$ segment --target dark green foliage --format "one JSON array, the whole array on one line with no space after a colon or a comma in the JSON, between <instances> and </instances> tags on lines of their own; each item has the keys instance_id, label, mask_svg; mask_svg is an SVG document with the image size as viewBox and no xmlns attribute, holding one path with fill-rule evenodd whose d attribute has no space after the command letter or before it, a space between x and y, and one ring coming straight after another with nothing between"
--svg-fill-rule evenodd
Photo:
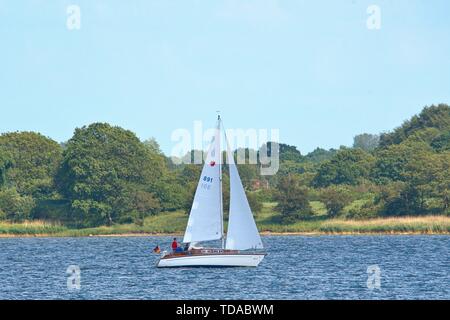
<instances>
[{"instance_id":1,"label":"dark green foliage","mask_svg":"<svg viewBox=\"0 0 450 320\"><path fill-rule=\"evenodd\" d=\"M264 188L254 192L254 194L258 199L261 203L266 202L271 202L275 201L275 190L272 188Z\"/></svg>"},{"instance_id":2,"label":"dark green foliage","mask_svg":"<svg viewBox=\"0 0 450 320\"><path fill-rule=\"evenodd\" d=\"M398 165L396 179L388 180L381 190L374 203L381 206L381 213L387 215L400 215L423 214L430 212L445 212L449 206L450 174L450 152L438 154L420 148L410 153L409 157L405 159L402 165ZM437 202L439 205L432 205Z\"/></svg>"},{"instance_id":3,"label":"dark green foliage","mask_svg":"<svg viewBox=\"0 0 450 320\"><path fill-rule=\"evenodd\" d=\"M184 198L181 208L186 214L190 214L190 212L194 198L196 190L196 184L195 184L192 183L185 186L187 196L185 197Z\"/></svg>"},{"instance_id":4,"label":"dark green foliage","mask_svg":"<svg viewBox=\"0 0 450 320\"><path fill-rule=\"evenodd\" d=\"M158 213L160 210L160 201L150 192L143 190L145 188L141 188L134 186L127 186L118 201L117 204L120 209L122 213L118 218L118 223L134 223L142 226L144 222L145 217L149 215Z\"/></svg>"},{"instance_id":5,"label":"dark green foliage","mask_svg":"<svg viewBox=\"0 0 450 320\"><path fill-rule=\"evenodd\" d=\"M324 203L327 210L327 214L331 217L334 217L341 213L342 209L349 204L351 200L351 196L348 190L341 186L330 186L330 187L323 189L320 194L320 200Z\"/></svg>"},{"instance_id":6,"label":"dark green foliage","mask_svg":"<svg viewBox=\"0 0 450 320\"><path fill-rule=\"evenodd\" d=\"M260 178L257 165L253 164L241 164L236 166L238 166L239 173L243 184L243 185L246 190L251 190L254 182Z\"/></svg>"},{"instance_id":7,"label":"dark green foliage","mask_svg":"<svg viewBox=\"0 0 450 320\"><path fill-rule=\"evenodd\" d=\"M291 161L302 161L302 156L295 146L280 143L279 145L280 161L290 160Z\"/></svg>"},{"instance_id":8,"label":"dark green foliage","mask_svg":"<svg viewBox=\"0 0 450 320\"><path fill-rule=\"evenodd\" d=\"M177 164L163 155L155 138L141 142L131 131L101 123L96 123L76 130L72 139L60 144L37 133L29 132L6 133L0 136L0 219L19 221L30 218L58 221L66 225L79 227L128 223L143 224L146 216L164 211L183 210L189 213L202 168L201 164ZM448 105L425 107L420 114L413 117L391 133L381 134L379 146L377 135L363 134L355 137L353 147L327 150L318 148L304 157L296 147L285 144L266 143L259 149L258 160L266 149L270 157L274 147L280 147L280 169L275 176L261 176L258 164L237 164L253 213L260 212L263 202L279 202L276 208L282 215L285 224L313 214L308 201L321 201L313 204L315 212L322 213L325 206L329 216L341 215L352 218L369 218L381 215L450 214L450 109ZM228 170L225 165L223 173L224 213L229 211L229 183ZM193 155L202 155L202 151L194 150L185 156L193 161ZM254 150L244 149L246 158Z\"/></svg>"},{"instance_id":9,"label":"dark green foliage","mask_svg":"<svg viewBox=\"0 0 450 320\"><path fill-rule=\"evenodd\" d=\"M337 152L335 156L329 160L321 164L312 182L313 187L327 187L331 185L337 185L341 184L356 185L360 180L368 177L375 160L374 157L361 149L353 149L343 148Z\"/></svg>"},{"instance_id":10,"label":"dark green foliage","mask_svg":"<svg viewBox=\"0 0 450 320\"><path fill-rule=\"evenodd\" d=\"M31 132L16 132L12 133L5 133L0 136L0 148L9 155L9 169L6 173L6 180L10 186L14 186L21 195L30 195L37 199L41 199L50 196L54 190L53 185L53 179L61 160L62 150L61 146L56 142L37 133ZM1 168L1 155L0 158L0 171L4 171Z\"/></svg>"},{"instance_id":11,"label":"dark green foliage","mask_svg":"<svg viewBox=\"0 0 450 320\"><path fill-rule=\"evenodd\" d=\"M353 148L360 148L368 152L372 151L378 146L380 138L379 135L369 134L366 133L355 136L354 139Z\"/></svg>"},{"instance_id":12,"label":"dark green foliage","mask_svg":"<svg viewBox=\"0 0 450 320\"><path fill-rule=\"evenodd\" d=\"M279 157L280 161L289 161L287 160L299 162L303 160L303 156L301 155L300 151L297 150L297 147L281 143L273 142L267 142L260 150L260 152L266 153L268 157L272 157L272 153L278 146Z\"/></svg>"},{"instance_id":13,"label":"dark green foliage","mask_svg":"<svg viewBox=\"0 0 450 320\"><path fill-rule=\"evenodd\" d=\"M202 167L201 165L191 164L186 164L188 165L184 165L177 177L177 183L184 186L185 185L189 183L193 183L197 184L200 178Z\"/></svg>"},{"instance_id":14,"label":"dark green foliage","mask_svg":"<svg viewBox=\"0 0 450 320\"><path fill-rule=\"evenodd\" d=\"M10 155L1 147L0 148L0 189L6 182L6 172L12 165L12 160Z\"/></svg>"},{"instance_id":15,"label":"dark green foliage","mask_svg":"<svg viewBox=\"0 0 450 320\"><path fill-rule=\"evenodd\" d=\"M378 183L385 183L391 181L404 180L404 171L408 162L417 154L431 152L431 148L424 142L407 140L403 143L397 145L393 145L379 151L376 155L376 161L370 176Z\"/></svg>"},{"instance_id":16,"label":"dark green foliage","mask_svg":"<svg viewBox=\"0 0 450 320\"><path fill-rule=\"evenodd\" d=\"M181 170L178 174L176 180L177 185L181 186L184 195L181 204L180 208L187 214L191 213L190 212L196 189L198 183L200 178L202 167L201 165L193 164L187 164L183 165Z\"/></svg>"},{"instance_id":17,"label":"dark green foliage","mask_svg":"<svg viewBox=\"0 0 450 320\"><path fill-rule=\"evenodd\" d=\"M152 138L146 140L142 143L150 150L151 153L156 154L162 155L162 151L161 151L159 143L157 142L155 138L152 137Z\"/></svg>"},{"instance_id":18,"label":"dark green foliage","mask_svg":"<svg viewBox=\"0 0 450 320\"><path fill-rule=\"evenodd\" d=\"M431 147L436 150L439 151L449 151L450 149L450 130L446 131L445 131L434 138L431 143Z\"/></svg>"},{"instance_id":19,"label":"dark green foliage","mask_svg":"<svg viewBox=\"0 0 450 320\"><path fill-rule=\"evenodd\" d=\"M372 202L368 202L360 207L361 208L356 208L350 209L348 213L346 214L346 218L353 219L369 219L379 217L380 213L382 212L382 208L380 205L376 205Z\"/></svg>"},{"instance_id":20,"label":"dark green foliage","mask_svg":"<svg viewBox=\"0 0 450 320\"><path fill-rule=\"evenodd\" d=\"M260 212L261 212L263 205L261 201L255 193L250 193L248 192L246 193L250 207L254 215Z\"/></svg>"},{"instance_id":21,"label":"dark green foliage","mask_svg":"<svg viewBox=\"0 0 450 320\"><path fill-rule=\"evenodd\" d=\"M283 216L284 222L289 223L293 222L299 218L311 215L312 213L312 209L309 203L308 196L308 188L302 185L298 176L290 175L281 178L277 187L276 199L278 203L276 208Z\"/></svg>"},{"instance_id":22,"label":"dark green foliage","mask_svg":"<svg viewBox=\"0 0 450 320\"><path fill-rule=\"evenodd\" d=\"M25 195L20 195L15 188L6 188L0 191L0 220L4 219L15 222L18 222L29 219L32 211L35 205L35 202L31 196Z\"/></svg>"},{"instance_id":23,"label":"dark green foliage","mask_svg":"<svg viewBox=\"0 0 450 320\"><path fill-rule=\"evenodd\" d=\"M375 205L381 205L381 214L386 215L398 216L405 215L412 215L422 213L423 208L419 196L418 190L410 185L402 182L393 182L383 187L380 193L375 200Z\"/></svg>"},{"instance_id":24,"label":"dark green foliage","mask_svg":"<svg viewBox=\"0 0 450 320\"><path fill-rule=\"evenodd\" d=\"M324 161L329 160L339 151L335 149L326 150L321 148L316 148L315 150L307 154L304 158L305 161L316 163L320 163Z\"/></svg>"},{"instance_id":25,"label":"dark green foliage","mask_svg":"<svg viewBox=\"0 0 450 320\"><path fill-rule=\"evenodd\" d=\"M405 140L414 133L425 128L434 128L440 130L450 130L450 106L443 104L436 105L438 106L433 105L429 107L425 107L419 115L414 115L411 119L404 122L403 125L397 128L393 132L380 135L380 147L386 147L393 144L399 144Z\"/></svg>"},{"instance_id":26,"label":"dark green foliage","mask_svg":"<svg viewBox=\"0 0 450 320\"><path fill-rule=\"evenodd\" d=\"M142 144L132 132L116 127L101 123L97 123L76 130L74 135L68 142L65 150L62 164L57 177L59 189L64 196L71 201L73 217L81 225L92 225L111 224L121 220L122 216L134 212L141 212L151 213L157 211L160 206L158 202L152 194L159 180L163 174L164 162L160 155L152 153L151 149Z\"/></svg>"},{"instance_id":27,"label":"dark green foliage","mask_svg":"<svg viewBox=\"0 0 450 320\"><path fill-rule=\"evenodd\" d=\"M173 172L167 172L162 179L157 182L154 188L154 194L159 200L161 206L161 210L166 211L173 211L184 207L186 199L191 197L190 192L190 186L186 183L180 184L175 173Z\"/></svg>"},{"instance_id":28,"label":"dark green foliage","mask_svg":"<svg viewBox=\"0 0 450 320\"><path fill-rule=\"evenodd\" d=\"M72 225L71 216L71 204L69 200L63 199L50 199L46 200L42 200L38 202L33 210L32 214L32 218L35 219L43 220L60 222L66 225L70 226Z\"/></svg>"}]
</instances>

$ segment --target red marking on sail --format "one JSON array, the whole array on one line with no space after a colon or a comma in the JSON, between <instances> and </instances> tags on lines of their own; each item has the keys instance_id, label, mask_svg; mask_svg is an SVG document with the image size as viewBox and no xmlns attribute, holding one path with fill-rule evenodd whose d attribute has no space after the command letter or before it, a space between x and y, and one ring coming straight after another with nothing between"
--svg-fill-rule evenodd
<instances>
[{"instance_id":1,"label":"red marking on sail","mask_svg":"<svg viewBox=\"0 0 450 320\"><path fill-rule=\"evenodd\" d=\"M211 167L214 167L216 163L214 162L216 161L211 161L210 164Z\"/></svg>"}]
</instances>

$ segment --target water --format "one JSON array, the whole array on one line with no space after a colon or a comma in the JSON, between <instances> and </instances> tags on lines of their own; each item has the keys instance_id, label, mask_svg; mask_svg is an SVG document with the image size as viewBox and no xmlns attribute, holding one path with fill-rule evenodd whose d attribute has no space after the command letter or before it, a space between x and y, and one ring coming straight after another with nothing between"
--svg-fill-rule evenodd
<instances>
[{"instance_id":1,"label":"water","mask_svg":"<svg viewBox=\"0 0 450 320\"><path fill-rule=\"evenodd\" d=\"M269 236L262 239L270 253L257 268L194 268L158 269L154 267L157 257L150 250L157 244L170 246L170 237L75 238L46 238L0 239L0 299L450 299L450 236ZM69 265L78 265L81 270L81 289L77 291L68 291L66 271ZM372 287L375 282L369 281L373 290L368 288L367 267L376 264L380 269L380 289Z\"/></svg>"}]
</instances>

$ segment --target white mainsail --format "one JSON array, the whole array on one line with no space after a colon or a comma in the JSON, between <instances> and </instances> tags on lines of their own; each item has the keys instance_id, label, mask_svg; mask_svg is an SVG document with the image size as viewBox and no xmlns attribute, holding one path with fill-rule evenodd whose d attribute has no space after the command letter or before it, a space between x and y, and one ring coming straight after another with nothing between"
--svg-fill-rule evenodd
<instances>
[{"instance_id":1,"label":"white mainsail","mask_svg":"<svg viewBox=\"0 0 450 320\"><path fill-rule=\"evenodd\" d=\"M183 241L185 243L198 242L222 239L223 235L222 193L221 186L221 167L222 161L221 157L220 136L220 121L212 140L195 194L188 222Z\"/></svg>"},{"instance_id":2,"label":"white mainsail","mask_svg":"<svg viewBox=\"0 0 450 320\"><path fill-rule=\"evenodd\" d=\"M227 161L229 165L230 179L230 204L228 228L226 242L226 249L236 250L257 249L262 249L263 245L256 225L240 178L238 173L237 166L234 161L233 155L227 143Z\"/></svg>"}]
</instances>

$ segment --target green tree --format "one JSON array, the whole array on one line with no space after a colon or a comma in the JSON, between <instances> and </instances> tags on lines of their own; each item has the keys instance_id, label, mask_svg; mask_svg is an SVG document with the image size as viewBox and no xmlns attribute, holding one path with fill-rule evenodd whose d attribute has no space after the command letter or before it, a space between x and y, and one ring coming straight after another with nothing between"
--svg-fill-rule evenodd
<instances>
[{"instance_id":1,"label":"green tree","mask_svg":"<svg viewBox=\"0 0 450 320\"><path fill-rule=\"evenodd\" d=\"M381 192L377 198L376 203L382 205L384 214L389 215L424 214L432 210L439 210L444 213L448 208L448 192L450 185L450 152L436 153L431 150L427 145L422 142L420 144L416 142L411 146L410 139L398 145L393 145L389 147L383 152L384 158L380 159L384 165L377 170L385 169L384 173L390 178L384 181ZM441 204L437 207L433 208L434 198Z\"/></svg>"},{"instance_id":2,"label":"green tree","mask_svg":"<svg viewBox=\"0 0 450 320\"><path fill-rule=\"evenodd\" d=\"M372 151L378 146L380 138L379 135L373 134L364 133L358 135L354 137L353 148L360 148L368 152Z\"/></svg>"},{"instance_id":3,"label":"green tree","mask_svg":"<svg viewBox=\"0 0 450 320\"><path fill-rule=\"evenodd\" d=\"M438 135L432 140L431 145L433 148L434 149L438 151L450 151L450 130L442 132Z\"/></svg>"},{"instance_id":4,"label":"green tree","mask_svg":"<svg viewBox=\"0 0 450 320\"><path fill-rule=\"evenodd\" d=\"M62 149L58 143L38 133L32 132L16 132L12 133L7 133L0 135L0 148L9 154L10 162L9 164L10 168L5 175L9 185L14 186L19 193L23 195L30 195L37 199L47 197L54 192L54 187L53 178L61 161Z\"/></svg>"},{"instance_id":5,"label":"green tree","mask_svg":"<svg viewBox=\"0 0 450 320\"><path fill-rule=\"evenodd\" d=\"M321 148L316 148L316 149L309 153L304 157L305 161L316 163L320 163L330 159L339 151L335 149L326 150Z\"/></svg>"},{"instance_id":6,"label":"green tree","mask_svg":"<svg viewBox=\"0 0 450 320\"><path fill-rule=\"evenodd\" d=\"M308 190L306 186L301 185L300 179L295 175L290 175L281 178L279 181L277 190L276 199L278 203L276 209L282 214L284 222L290 223L303 216L308 216L312 214L312 209L308 200Z\"/></svg>"},{"instance_id":7,"label":"green tree","mask_svg":"<svg viewBox=\"0 0 450 320\"><path fill-rule=\"evenodd\" d=\"M179 172L177 176L177 183L183 185L183 186L187 184L193 183L196 185L199 181L202 169L202 165L190 164L186 164L188 165L183 165L182 169Z\"/></svg>"},{"instance_id":8,"label":"green tree","mask_svg":"<svg viewBox=\"0 0 450 320\"><path fill-rule=\"evenodd\" d=\"M174 172L167 172L156 184L154 192L156 197L160 200L161 205L161 209L165 211L172 211L184 208L186 199L189 197L190 188L188 183L184 184L179 184L177 181L177 174Z\"/></svg>"},{"instance_id":9,"label":"green tree","mask_svg":"<svg viewBox=\"0 0 450 320\"><path fill-rule=\"evenodd\" d=\"M444 104L440 104L424 108L419 115L415 115L410 119L406 121L399 127L390 133L385 133L380 136L380 146L383 148L393 144L399 144L416 132L428 128L435 128L439 130L450 130L450 106Z\"/></svg>"},{"instance_id":10,"label":"green tree","mask_svg":"<svg viewBox=\"0 0 450 320\"><path fill-rule=\"evenodd\" d=\"M23 195L25 196L20 195L15 188L7 188L0 191L0 216L5 219L15 222L19 222L30 218L31 212L35 205L35 202L31 196Z\"/></svg>"},{"instance_id":11,"label":"green tree","mask_svg":"<svg viewBox=\"0 0 450 320\"><path fill-rule=\"evenodd\" d=\"M10 155L5 151L0 148L0 189L6 182L6 172L12 165L12 161Z\"/></svg>"},{"instance_id":12,"label":"green tree","mask_svg":"<svg viewBox=\"0 0 450 320\"><path fill-rule=\"evenodd\" d=\"M143 226L146 217L152 214L157 214L160 210L160 203L159 199L155 197L153 193L145 191L138 187L132 187L128 186L124 191L124 195L119 198L120 202L116 204L121 207L124 213L120 216L118 222L123 223L134 223L138 225Z\"/></svg>"},{"instance_id":13,"label":"green tree","mask_svg":"<svg viewBox=\"0 0 450 320\"><path fill-rule=\"evenodd\" d=\"M450 150L436 156L439 162L439 166L436 172L436 179L433 181L431 181L433 188L432 194L440 200L441 206L443 213L450 214Z\"/></svg>"},{"instance_id":14,"label":"green tree","mask_svg":"<svg viewBox=\"0 0 450 320\"><path fill-rule=\"evenodd\" d=\"M409 139L400 144L388 146L387 148L382 149L376 153L376 160L373 168L371 174L372 179L376 182L382 184L391 181L404 181L405 177L405 171L407 164L419 154L429 153L433 150L424 142Z\"/></svg>"},{"instance_id":15,"label":"green tree","mask_svg":"<svg viewBox=\"0 0 450 320\"><path fill-rule=\"evenodd\" d=\"M375 160L373 156L361 149L355 149L343 148L337 152L335 156L329 160L324 162L320 165L316 175L311 183L315 187L327 187L331 185L337 185L341 184L356 185L361 179L368 178Z\"/></svg>"},{"instance_id":16,"label":"green tree","mask_svg":"<svg viewBox=\"0 0 450 320\"><path fill-rule=\"evenodd\" d=\"M381 192L375 197L375 205L381 205L381 214L386 215L393 216L410 215L417 214L420 206L419 196L416 188L404 182L398 181L391 182L382 186Z\"/></svg>"},{"instance_id":17,"label":"green tree","mask_svg":"<svg viewBox=\"0 0 450 320\"><path fill-rule=\"evenodd\" d=\"M62 164L57 176L60 191L71 203L73 213L72 218L80 225L92 226L106 224L111 224L120 220L120 218L134 211L139 211L143 205L148 212L157 210L159 204L152 200L146 201L146 206L141 203L142 198L152 198L146 193L153 193L159 180L163 174L164 166L160 156L156 155L137 138L134 133L119 127L114 127L104 123L95 123L88 126L76 129L74 135L68 142L64 152ZM155 207L149 208L148 203L153 203Z\"/></svg>"},{"instance_id":18,"label":"green tree","mask_svg":"<svg viewBox=\"0 0 450 320\"><path fill-rule=\"evenodd\" d=\"M330 187L323 189L320 194L320 200L324 203L327 210L327 214L331 217L334 217L341 213L343 208L351 202L351 196L347 189L341 186L330 186Z\"/></svg>"},{"instance_id":19,"label":"green tree","mask_svg":"<svg viewBox=\"0 0 450 320\"><path fill-rule=\"evenodd\" d=\"M254 215L255 214L260 213L263 207L263 204L255 193L251 193L247 192L246 195L251 209Z\"/></svg>"},{"instance_id":20,"label":"green tree","mask_svg":"<svg viewBox=\"0 0 450 320\"><path fill-rule=\"evenodd\" d=\"M425 213L432 209L429 199L437 198L441 204L441 209L445 212L448 208L448 190L450 190L450 152L439 153L429 152L420 152L411 157L405 167L402 179L407 185L408 190L413 190L417 198L416 202L417 206L413 208L416 213Z\"/></svg>"},{"instance_id":21,"label":"green tree","mask_svg":"<svg viewBox=\"0 0 450 320\"><path fill-rule=\"evenodd\" d=\"M161 155L163 154L160 148L160 146L159 144L154 137L151 137L143 142L143 143L146 147L150 149L151 152L155 154L159 154Z\"/></svg>"},{"instance_id":22,"label":"green tree","mask_svg":"<svg viewBox=\"0 0 450 320\"><path fill-rule=\"evenodd\" d=\"M187 165L182 165L182 169L178 172L176 178L176 182L183 190L183 197L181 205L181 209L187 214L189 214L191 209L196 189L200 178L202 167L201 165L193 164L185 164Z\"/></svg>"},{"instance_id":23,"label":"green tree","mask_svg":"<svg viewBox=\"0 0 450 320\"><path fill-rule=\"evenodd\" d=\"M299 150L297 150L297 147L290 145L281 143L273 142L268 142L262 146L259 150L259 154L262 153L266 154L269 157L273 156L272 155L272 150L276 150L277 146L278 148L280 162L288 160L299 162L303 160L303 156L301 154Z\"/></svg>"},{"instance_id":24,"label":"green tree","mask_svg":"<svg viewBox=\"0 0 450 320\"><path fill-rule=\"evenodd\" d=\"M247 190L252 190L254 181L257 181L260 176L258 174L258 168L256 164L237 164L238 168L240 177L244 187Z\"/></svg>"}]
</instances>

